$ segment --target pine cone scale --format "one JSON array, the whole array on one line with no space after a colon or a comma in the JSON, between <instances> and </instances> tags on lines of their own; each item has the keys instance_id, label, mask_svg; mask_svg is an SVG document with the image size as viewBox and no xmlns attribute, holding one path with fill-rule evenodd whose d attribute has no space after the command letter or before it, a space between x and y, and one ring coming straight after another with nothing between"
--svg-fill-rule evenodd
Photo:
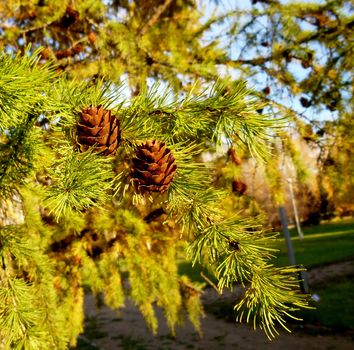
<instances>
[{"instance_id":1,"label":"pine cone scale","mask_svg":"<svg viewBox=\"0 0 354 350\"><path fill-rule=\"evenodd\" d=\"M104 153L104 155L109 155L113 154L116 150L118 146L118 142L116 140Z\"/></svg>"},{"instance_id":2,"label":"pine cone scale","mask_svg":"<svg viewBox=\"0 0 354 350\"><path fill-rule=\"evenodd\" d=\"M99 152L103 152L107 150L107 148L104 144L103 146L97 146L95 147L95 151Z\"/></svg>"},{"instance_id":3,"label":"pine cone scale","mask_svg":"<svg viewBox=\"0 0 354 350\"><path fill-rule=\"evenodd\" d=\"M175 174L175 170L174 172L167 176L164 180L162 184L165 185L169 184L172 180Z\"/></svg>"},{"instance_id":4,"label":"pine cone scale","mask_svg":"<svg viewBox=\"0 0 354 350\"><path fill-rule=\"evenodd\" d=\"M159 165L157 162L157 164L159 167L160 171L165 172L166 172L166 171L170 164L168 163L162 163L162 165Z\"/></svg>"},{"instance_id":5,"label":"pine cone scale","mask_svg":"<svg viewBox=\"0 0 354 350\"><path fill-rule=\"evenodd\" d=\"M102 111L101 113L99 109L98 111L96 107L92 108L88 108L84 109L81 113L81 118L84 123L87 124L92 127L100 124L102 119Z\"/></svg>"},{"instance_id":6,"label":"pine cone scale","mask_svg":"<svg viewBox=\"0 0 354 350\"><path fill-rule=\"evenodd\" d=\"M102 129L102 127L91 127L84 125L83 125L79 123L77 126L77 130L81 133L92 136L96 136Z\"/></svg>"},{"instance_id":7,"label":"pine cone scale","mask_svg":"<svg viewBox=\"0 0 354 350\"><path fill-rule=\"evenodd\" d=\"M160 147L159 143L155 142L152 144L152 152L158 152L160 148ZM163 143L161 143L161 146L163 147L166 145Z\"/></svg>"},{"instance_id":8,"label":"pine cone scale","mask_svg":"<svg viewBox=\"0 0 354 350\"><path fill-rule=\"evenodd\" d=\"M160 166L168 161L168 160L170 156L169 152L168 154L164 155L162 158L157 161L157 164L161 165Z\"/></svg>"},{"instance_id":9,"label":"pine cone scale","mask_svg":"<svg viewBox=\"0 0 354 350\"><path fill-rule=\"evenodd\" d=\"M101 137L93 136L82 137L82 140L87 142L86 144L92 145L96 144L103 145L101 146L106 145L106 144L108 140L108 136L110 135L105 135Z\"/></svg>"},{"instance_id":10,"label":"pine cone scale","mask_svg":"<svg viewBox=\"0 0 354 350\"><path fill-rule=\"evenodd\" d=\"M109 146L108 151L112 152L113 151L117 149L118 145L118 141L117 139Z\"/></svg>"},{"instance_id":11,"label":"pine cone scale","mask_svg":"<svg viewBox=\"0 0 354 350\"><path fill-rule=\"evenodd\" d=\"M143 149L139 151L140 155L138 155L138 159L139 158L142 160L151 161L149 160L153 159L153 155L149 150Z\"/></svg>"},{"instance_id":12,"label":"pine cone scale","mask_svg":"<svg viewBox=\"0 0 354 350\"><path fill-rule=\"evenodd\" d=\"M161 183L164 179L165 178L165 174L163 173L162 173L158 175L152 175L152 177L153 181L157 184L161 184Z\"/></svg>"},{"instance_id":13,"label":"pine cone scale","mask_svg":"<svg viewBox=\"0 0 354 350\"><path fill-rule=\"evenodd\" d=\"M107 111L104 115L102 111L101 123L108 124L108 126L111 122L112 124L111 116L111 112L109 111Z\"/></svg>"},{"instance_id":14,"label":"pine cone scale","mask_svg":"<svg viewBox=\"0 0 354 350\"><path fill-rule=\"evenodd\" d=\"M103 135L107 135L105 134L109 135L112 125L110 123L104 124L104 121L99 124L104 126L101 126L101 129L100 134Z\"/></svg>"},{"instance_id":15,"label":"pine cone scale","mask_svg":"<svg viewBox=\"0 0 354 350\"><path fill-rule=\"evenodd\" d=\"M118 139L118 128L116 127L111 134L108 139L108 143L111 144L115 143Z\"/></svg>"},{"instance_id":16,"label":"pine cone scale","mask_svg":"<svg viewBox=\"0 0 354 350\"><path fill-rule=\"evenodd\" d=\"M166 150L166 146L164 146L159 150L161 151L156 152L154 156L154 159L157 164L167 153Z\"/></svg>"},{"instance_id":17,"label":"pine cone scale","mask_svg":"<svg viewBox=\"0 0 354 350\"><path fill-rule=\"evenodd\" d=\"M159 169L159 165L156 163L152 163L150 164L146 163L143 165L146 165L147 170L150 171L155 171Z\"/></svg>"},{"instance_id":18,"label":"pine cone scale","mask_svg":"<svg viewBox=\"0 0 354 350\"><path fill-rule=\"evenodd\" d=\"M170 174L175 172L177 168L176 164L174 163L176 162L172 163L166 171L165 173L168 175L170 175Z\"/></svg>"},{"instance_id":19,"label":"pine cone scale","mask_svg":"<svg viewBox=\"0 0 354 350\"><path fill-rule=\"evenodd\" d=\"M152 178L152 174L148 171L144 171L137 169L138 170L134 173L136 174L138 178L143 179L148 179L148 180Z\"/></svg>"}]
</instances>

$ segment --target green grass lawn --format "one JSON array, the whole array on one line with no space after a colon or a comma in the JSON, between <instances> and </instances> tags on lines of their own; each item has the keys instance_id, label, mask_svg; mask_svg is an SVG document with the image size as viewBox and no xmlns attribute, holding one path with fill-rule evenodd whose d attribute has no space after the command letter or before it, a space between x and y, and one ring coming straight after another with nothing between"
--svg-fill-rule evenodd
<instances>
[{"instance_id":1,"label":"green grass lawn","mask_svg":"<svg viewBox=\"0 0 354 350\"><path fill-rule=\"evenodd\" d=\"M302 230L305 236L308 235L317 234L334 233L350 231L354 231L354 219L342 219L344 220L337 221L333 221L329 223L325 223L316 226L302 227ZM297 237L298 235L296 228L291 228L290 232L292 236Z\"/></svg>"},{"instance_id":2,"label":"green grass lawn","mask_svg":"<svg viewBox=\"0 0 354 350\"><path fill-rule=\"evenodd\" d=\"M331 223L303 229L305 238L301 240L296 236L291 239L295 250L296 262L307 267L312 267L348 260L354 259L354 220L346 220L344 221ZM275 264L279 266L284 266L288 264L288 259L286 246L284 238L278 238L277 248L281 250L274 261Z\"/></svg>"},{"instance_id":3,"label":"green grass lawn","mask_svg":"<svg viewBox=\"0 0 354 350\"><path fill-rule=\"evenodd\" d=\"M354 281L350 279L343 280L333 281L329 283L315 287L313 292L319 295L320 299L321 300L313 305L317 308L314 310L302 310L298 315L306 322L312 324L317 324L328 327L337 331L347 330L349 329L354 330L354 292L353 294L354 286Z\"/></svg>"}]
</instances>

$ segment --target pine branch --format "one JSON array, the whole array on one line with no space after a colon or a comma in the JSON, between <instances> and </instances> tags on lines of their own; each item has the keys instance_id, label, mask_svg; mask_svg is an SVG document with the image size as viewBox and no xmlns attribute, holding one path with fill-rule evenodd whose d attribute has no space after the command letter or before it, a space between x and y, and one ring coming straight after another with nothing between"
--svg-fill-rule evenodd
<instances>
[{"instance_id":1,"label":"pine branch","mask_svg":"<svg viewBox=\"0 0 354 350\"><path fill-rule=\"evenodd\" d=\"M33 130L35 119L33 115L29 115L25 121L16 128L12 128L5 137L4 143L0 143L0 192L3 197L9 197L19 190L20 186L26 182L28 176L34 168L35 157L41 144L38 133Z\"/></svg>"},{"instance_id":2,"label":"pine branch","mask_svg":"<svg viewBox=\"0 0 354 350\"><path fill-rule=\"evenodd\" d=\"M149 92L145 92L134 100L132 106L138 119L154 123L153 129L162 136L168 134L170 143L187 140L195 140L199 142L203 140L208 140L220 145L225 137L230 143L243 144L249 148L254 156L261 158L267 158L267 140L272 137L267 130L281 127L282 121L266 115L261 115L256 111L263 106L254 99L249 98L250 91L246 89L245 84L241 83L234 84L231 88L221 82L216 84L209 93L205 92L195 96L191 94L180 102L168 89L159 96L157 96L158 86L153 87ZM127 115L133 114L129 109ZM145 119L147 114L150 119Z\"/></svg>"},{"instance_id":3,"label":"pine branch","mask_svg":"<svg viewBox=\"0 0 354 350\"><path fill-rule=\"evenodd\" d=\"M33 55L29 56L27 50L24 56L18 55L14 57L4 53L0 53L0 132L12 127L14 127L23 121L22 117L32 113L34 106L40 105L44 102L45 98L42 93L46 86L48 86L54 77L54 70L47 65L39 65L39 49Z\"/></svg>"},{"instance_id":4,"label":"pine branch","mask_svg":"<svg viewBox=\"0 0 354 350\"><path fill-rule=\"evenodd\" d=\"M259 158L266 158L276 130L279 126L279 120L256 112L263 104L251 97L245 83L220 82L200 93L195 85L188 95L183 97L168 89L164 91L157 85L126 102L112 85L70 82L59 76L50 86L45 84L32 94L39 99L32 99L24 106L33 112L27 121L14 110L17 117L15 124L8 123L2 139L0 154L4 160L3 176L8 190L15 187L9 183L16 180L30 240L21 241L15 234L0 235L1 274L10 274L6 281L23 280L23 298L28 301L28 294L34 287L39 296L35 307L45 314L45 320L29 319L26 324L16 323L16 339L9 336L5 325L6 336L17 346L31 347L23 331L23 326L37 334L37 327L43 327L45 335L37 339L42 349L56 344L64 350L67 343L74 345L83 325L83 284L89 285L95 294L105 292L107 304L119 308L125 303L121 272L128 276L131 288L130 295L146 318L152 330L156 331L158 326L153 307L155 303L165 310L167 322L172 331L181 320L183 309L187 309L194 325L199 331L202 312L198 288L178 276L176 248L179 236L189 241L188 251L193 262L199 261L210 265L219 279L218 289L231 288L235 282L254 285L255 292L249 292L245 297L261 326L272 336L277 322L283 324L283 317L288 312L285 291L291 291L289 301L295 307L305 305L304 299L293 288L291 273L297 269L276 270L267 263L273 256L273 236L265 234L254 219L242 220L235 216L230 217L222 205L228 194L211 186L215 169L208 163L201 161L203 152L213 152L226 142L236 147L242 145ZM101 105L112 110L112 115L120 121L122 128L122 140L115 157L105 157L95 150L95 145L82 153L78 146L77 125L83 108ZM153 167L165 165L167 156L173 160L173 177L164 193L154 193L152 186L145 197L134 188L133 158L137 161L137 147L148 140L156 140L168 147L154 161ZM44 150L41 144L28 146L37 137L45 142L46 150L37 159L32 155L36 149ZM37 113L48 120L48 128L37 129L34 125ZM29 185L27 195L23 185L32 168L40 171ZM42 221L38 211L53 213L58 221ZM30 241L45 249L47 256L29 245ZM155 218L166 213L167 217L165 224ZM147 177L164 178L151 174L150 170L142 170ZM11 299L10 290L6 285L4 297ZM65 328L61 342L58 336L60 328ZM5 312L11 319L14 310L8 308ZM14 287L13 295L22 293L20 284L17 293ZM3 98L12 99L13 95L5 93ZM47 302L43 296L47 293L52 295ZM56 308L57 312L52 316L47 313ZM146 150L145 157L155 153ZM147 164L150 159L138 159ZM281 301L275 308L276 297ZM41 73L48 77L49 70ZM24 65L34 66L25 60ZM33 93L22 91L24 96Z\"/></svg>"},{"instance_id":5,"label":"pine branch","mask_svg":"<svg viewBox=\"0 0 354 350\"><path fill-rule=\"evenodd\" d=\"M48 188L46 198L46 205L55 213L57 220L61 215L65 215L72 211L80 211L88 208L92 206L98 206L107 200L107 192L112 186L111 181L113 174L110 166L106 159L102 157L96 156L90 152L79 154L73 152L71 148L66 148L59 150L63 153L61 159L55 161L51 166L53 170L51 174L53 185Z\"/></svg>"},{"instance_id":6,"label":"pine branch","mask_svg":"<svg viewBox=\"0 0 354 350\"><path fill-rule=\"evenodd\" d=\"M32 237L28 239L24 233L28 234L23 226L6 226L0 229L0 256L2 263L0 270L0 333L6 349L20 348L27 349L35 349L39 347L48 350L54 347L62 350L66 348L67 342L64 331L59 336L60 318L60 310L57 310L56 299L53 295L52 274L53 270L48 258L38 248L38 237Z\"/></svg>"},{"instance_id":7,"label":"pine branch","mask_svg":"<svg viewBox=\"0 0 354 350\"><path fill-rule=\"evenodd\" d=\"M159 5L156 9L154 13L149 20L142 28L140 31L140 35L144 35L149 29L155 25L159 18L163 13L171 4L173 0L165 0L163 4Z\"/></svg>"},{"instance_id":8,"label":"pine branch","mask_svg":"<svg viewBox=\"0 0 354 350\"><path fill-rule=\"evenodd\" d=\"M282 317L298 307L306 307L308 296L301 294L297 285L297 279L292 275L300 270L296 268L276 269L268 263L276 250L271 248L274 244L274 236L270 236L256 230L252 227L253 232L247 231L251 222L247 220L240 220L236 217L234 218L224 219L213 202L213 209L214 215L205 216L206 213L199 209L196 213L193 226L194 236L189 245L188 252L194 263L198 261L214 267L219 280L218 287L221 292L223 288L231 288L235 282L240 282L244 285L250 283L251 287L246 293L245 297L235 308L240 311L239 320L243 318L243 310L247 307L248 312L246 320L249 321L251 313L254 320L254 327L259 324L270 339L276 335L276 326L279 325L288 330ZM198 205L207 209L212 205L204 200ZM288 306L280 301L285 299L288 294L292 306Z\"/></svg>"},{"instance_id":9,"label":"pine branch","mask_svg":"<svg viewBox=\"0 0 354 350\"><path fill-rule=\"evenodd\" d=\"M307 296L298 292L298 283L297 274L303 269L295 268L276 268L271 265L261 265L253 268L253 274L251 284L247 290L243 299L235 306L235 310L239 312L237 320L241 322L245 316L248 323L253 319L253 325L255 329L259 324L270 340L279 334L276 329L277 324L281 325L287 331L291 332L286 326L284 316L298 319L290 314L301 308L308 308Z\"/></svg>"}]
</instances>

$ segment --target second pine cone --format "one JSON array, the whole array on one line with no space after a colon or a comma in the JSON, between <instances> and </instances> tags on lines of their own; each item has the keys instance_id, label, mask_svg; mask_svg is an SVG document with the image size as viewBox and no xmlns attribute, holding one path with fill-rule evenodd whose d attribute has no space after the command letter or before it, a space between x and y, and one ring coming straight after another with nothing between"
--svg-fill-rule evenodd
<instances>
[{"instance_id":1,"label":"second pine cone","mask_svg":"<svg viewBox=\"0 0 354 350\"><path fill-rule=\"evenodd\" d=\"M138 192L142 193L149 192L158 192L162 193L167 190L174 177L177 168L175 159L170 149L166 147L165 143L154 140L153 141L149 140L144 144L137 147L136 152L136 156L132 159L133 165L131 175L134 184Z\"/></svg>"}]
</instances>

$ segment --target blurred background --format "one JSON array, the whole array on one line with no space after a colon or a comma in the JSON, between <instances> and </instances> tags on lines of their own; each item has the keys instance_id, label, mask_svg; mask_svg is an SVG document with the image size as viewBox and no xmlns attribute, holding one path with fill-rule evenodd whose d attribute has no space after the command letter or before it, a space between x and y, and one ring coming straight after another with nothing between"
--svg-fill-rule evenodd
<instances>
[{"instance_id":1,"label":"blurred background","mask_svg":"<svg viewBox=\"0 0 354 350\"><path fill-rule=\"evenodd\" d=\"M290 322L289 327L294 332L269 343L260 332L253 333L250 326L235 325L232 307L239 291L217 298L207 271L192 267L181 258L180 270L196 281L208 282L203 298L207 315L204 321L204 338L200 339L190 330L180 330L176 339L171 338L163 327L157 339L152 337L132 306L118 316L106 308L96 313L88 301L86 330L77 348L94 349L251 349L285 347L294 348L302 345L304 349L353 349L354 312L354 255L353 118L354 6L351 0L296 1L274 0L105 0L0 0L0 49L9 52L24 52L30 43L30 52L41 47L41 62L55 62L57 71L67 74L72 79L82 79L94 82L105 78L118 86L124 82L124 91L128 99L159 80L162 88L169 86L182 97L192 91L196 93L207 90L217 81L246 81L254 96L265 103L258 113L273 115L280 120L282 128L275 132L271 155L266 163L256 162L248 150L228 148L227 139L218 152L204 155L204 161L216 162L220 170L214 180L214 185L229 189L229 210L244 216L262 216L264 225L271 231L282 232L279 209L285 207L297 263L309 269L308 282L315 309L300 313L305 322ZM285 266L289 263L285 239L280 234L277 243L280 253L273 264Z\"/></svg>"}]
</instances>

